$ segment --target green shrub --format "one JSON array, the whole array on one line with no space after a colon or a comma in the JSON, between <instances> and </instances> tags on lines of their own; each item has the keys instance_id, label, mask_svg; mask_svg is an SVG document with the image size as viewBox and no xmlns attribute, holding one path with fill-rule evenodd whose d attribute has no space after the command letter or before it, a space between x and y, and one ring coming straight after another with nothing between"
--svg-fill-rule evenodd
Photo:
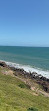
<instances>
[{"instance_id":1,"label":"green shrub","mask_svg":"<svg viewBox=\"0 0 49 111\"><path fill-rule=\"evenodd\" d=\"M26 88L25 84L19 84L18 86L21 88Z\"/></svg>"},{"instance_id":2,"label":"green shrub","mask_svg":"<svg viewBox=\"0 0 49 111\"><path fill-rule=\"evenodd\" d=\"M32 107L27 110L28 111L38 111L38 109L34 108L32 108Z\"/></svg>"},{"instance_id":3,"label":"green shrub","mask_svg":"<svg viewBox=\"0 0 49 111\"><path fill-rule=\"evenodd\" d=\"M30 86L22 83L18 85L20 88L25 88L30 89Z\"/></svg>"}]
</instances>

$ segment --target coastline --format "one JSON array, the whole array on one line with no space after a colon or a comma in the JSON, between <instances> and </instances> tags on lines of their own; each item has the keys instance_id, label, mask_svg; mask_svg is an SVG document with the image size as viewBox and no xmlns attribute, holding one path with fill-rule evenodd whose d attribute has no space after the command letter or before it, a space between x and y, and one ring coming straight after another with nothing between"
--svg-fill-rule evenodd
<instances>
[{"instance_id":1,"label":"coastline","mask_svg":"<svg viewBox=\"0 0 49 111\"><path fill-rule=\"evenodd\" d=\"M36 72L38 75L39 77L41 75L42 76L48 79L49 79L49 70L44 70L40 68L33 67L29 65L26 65L15 63L2 60L0 60L0 62L4 62L10 67L19 68L17 69L22 69L28 73L31 72L31 73Z\"/></svg>"},{"instance_id":2,"label":"coastline","mask_svg":"<svg viewBox=\"0 0 49 111\"><path fill-rule=\"evenodd\" d=\"M37 81L35 82L41 85L43 87L44 91L48 92L49 94L49 79L45 77L40 74L40 76L38 73L34 72L27 72L22 68L18 68L17 66L17 68L9 65L5 62L4 61L0 61L0 66L8 68L13 71L14 71L14 75L17 76L19 75L22 76L27 79L28 78L32 80L33 80Z\"/></svg>"}]
</instances>

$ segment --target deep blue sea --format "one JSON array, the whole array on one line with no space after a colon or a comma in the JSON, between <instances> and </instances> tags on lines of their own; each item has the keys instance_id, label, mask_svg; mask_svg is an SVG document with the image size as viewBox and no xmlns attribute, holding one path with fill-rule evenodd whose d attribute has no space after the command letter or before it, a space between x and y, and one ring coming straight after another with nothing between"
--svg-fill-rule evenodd
<instances>
[{"instance_id":1,"label":"deep blue sea","mask_svg":"<svg viewBox=\"0 0 49 111\"><path fill-rule=\"evenodd\" d=\"M49 77L49 48L47 47L27 47L13 46L0 46L0 60L6 61L8 64L13 65L16 67L24 68L24 70L33 72L34 71L35 71L40 74L44 75L45 77Z\"/></svg>"}]
</instances>

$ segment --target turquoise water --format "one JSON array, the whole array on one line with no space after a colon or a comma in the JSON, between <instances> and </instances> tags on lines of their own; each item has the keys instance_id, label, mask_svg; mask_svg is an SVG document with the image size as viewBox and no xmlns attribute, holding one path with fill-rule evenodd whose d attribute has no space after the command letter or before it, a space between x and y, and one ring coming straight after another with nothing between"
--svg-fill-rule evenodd
<instances>
[{"instance_id":1,"label":"turquoise water","mask_svg":"<svg viewBox=\"0 0 49 111\"><path fill-rule=\"evenodd\" d=\"M0 60L2 60L15 63L24 65L28 65L34 68L39 68L43 70L47 70L45 71L49 70L49 48L44 47L46 48L42 47L22 47L8 46L3 46L5 47L1 46L0 47Z\"/></svg>"}]
</instances>

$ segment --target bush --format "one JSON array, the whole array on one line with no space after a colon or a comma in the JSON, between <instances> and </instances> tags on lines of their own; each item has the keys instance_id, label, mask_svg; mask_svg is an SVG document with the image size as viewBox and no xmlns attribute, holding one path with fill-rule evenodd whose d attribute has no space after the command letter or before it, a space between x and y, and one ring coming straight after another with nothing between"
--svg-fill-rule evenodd
<instances>
[{"instance_id":1,"label":"bush","mask_svg":"<svg viewBox=\"0 0 49 111\"><path fill-rule=\"evenodd\" d=\"M34 108L30 108L26 111L38 111L38 109Z\"/></svg>"},{"instance_id":2,"label":"bush","mask_svg":"<svg viewBox=\"0 0 49 111\"><path fill-rule=\"evenodd\" d=\"M27 87L23 84L22 84L17 85L21 88L25 88Z\"/></svg>"},{"instance_id":3,"label":"bush","mask_svg":"<svg viewBox=\"0 0 49 111\"><path fill-rule=\"evenodd\" d=\"M30 89L30 86L26 84L22 84L24 83L17 85L21 88L26 88Z\"/></svg>"}]
</instances>

